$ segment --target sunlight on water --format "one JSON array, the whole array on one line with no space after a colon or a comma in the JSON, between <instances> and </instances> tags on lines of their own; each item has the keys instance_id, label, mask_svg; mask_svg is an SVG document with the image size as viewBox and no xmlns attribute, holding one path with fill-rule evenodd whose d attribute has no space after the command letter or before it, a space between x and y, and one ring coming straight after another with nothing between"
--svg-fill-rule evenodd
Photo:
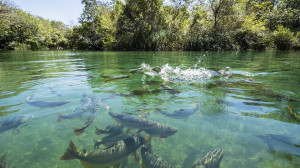
<instances>
[{"instance_id":1,"label":"sunlight on water","mask_svg":"<svg viewBox=\"0 0 300 168\"><path fill-rule=\"evenodd\" d=\"M159 72L152 70L156 67L152 67L148 64L144 63L141 64L141 69L144 73L144 74L152 77L159 76L165 81L167 82L171 82L198 83L203 83L208 81L212 78L217 76L222 78L226 78L230 77L231 73L231 71L230 67L227 67L218 71L209 70L205 68L196 68L199 66L196 64L189 68L184 68L184 66L180 67L176 67L174 68L166 64L161 67Z\"/></svg>"},{"instance_id":2,"label":"sunlight on water","mask_svg":"<svg viewBox=\"0 0 300 168\"><path fill-rule=\"evenodd\" d=\"M201 159L207 153L216 149L222 149L224 155L220 164L220 168L256 168L264 167L268 168L281 167L296 168L300 167L300 95L300 78L299 74L300 64L299 52L292 53L278 52L244 52L240 53L230 52L215 52L211 53L197 52L88 52L66 51L38 51L34 52L0 52L0 157L6 155L6 162L9 167L20 168L54 167L59 168L83 168L79 160L60 160L72 140L80 152L85 151L89 152L94 151L94 140L102 140L110 134L104 133L97 134L98 128L106 130L108 126L118 125L109 110L117 114L131 115L145 121L150 119L154 123L164 124L177 129L172 135L165 137L153 136L151 142L153 153L162 158L175 168L190 168L195 161ZM133 155L129 155L128 159L124 164L129 168L142 168L142 159L137 163ZM138 128L128 129L124 127L123 132L135 133L139 131L145 137L145 130L140 130L143 125L136 124ZM21 116L35 116L29 120L22 120ZM137 149L137 152L141 159L141 150ZM106 148L102 143L100 149ZM101 98L101 103L97 103Z\"/></svg>"}]
</instances>

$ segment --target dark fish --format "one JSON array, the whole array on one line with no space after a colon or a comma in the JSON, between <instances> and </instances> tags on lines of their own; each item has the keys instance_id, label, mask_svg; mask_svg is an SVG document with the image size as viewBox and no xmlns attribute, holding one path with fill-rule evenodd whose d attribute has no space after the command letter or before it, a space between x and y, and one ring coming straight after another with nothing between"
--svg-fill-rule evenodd
<instances>
[{"instance_id":1,"label":"dark fish","mask_svg":"<svg viewBox=\"0 0 300 168\"><path fill-rule=\"evenodd\" d=\"M76 147L72 140L69 145L69 146L63 156L61 156L60 160L66 160L79 159L83 166L86 167L97 167L103 168L111 166L118 167L124 158L133 153L135 153L138 148L145 143L145 141L143 137L131 137L124 140L119 141L114 145L104 149L99 149L89 152L83 151L85 152L78 152Z\"/></svg>"},{"instance_id":2,"label":"dark fish","mask_svg":"<svg viewBox=\"0 0 300 168\"><path fill-rule=\"evenodd\" d=\"M161 124L154 121L143 118L138 116L132 115L122 114L118 114L111 111L109 111L109 115L110 115L118 122L127 127L135 129L139 129L140 131L144 131L148 134L152 135L153 136L157 136L161 138L165 138L174 134L177 132L177 128L165 124Z\"/></svg>"},{"instance_id":3,"label":"dark fish","mask_svg":"<svg viewBox=\"0 0 300 168\"><path fill-rule=\"evenodd\" d=\"M181 92L176 89L174 89L166 85L161 85L163 86L159 89L165 91L171 94L177 94Z\"/></svg>"},{"instance_id":4,"label":"dark fish","mask_svg":"<svg viewBox=\"0 0 300 168\"><path fill-rule=\"evenodd\" d=\"M299 156L300 156L300 143L294 139L290 137L283 135L271 134L267 134L262 136L256 136L259 138L264 142L267 144L269 152L274 152L278 151L283 153L292 154Z\"/></svg>"},{"instance_id":5,"label":"dark fish","mask_svg":"<svg viewBox=\"0 0 300 168\"><path fill-rule=\"evenodd\" d=\"M99 147L101 144L108 145L115 143L118 141L123 140L130 137L137 136L137 134L125 133L120 133L118 134L114 134L104 137L100 140L94 140L94 149L99 148Z\"/></svg>"},{"instance_id":6,"label":"dark fish","mask_svg":"<svg viewBox=\"0 0 300 168\"><path fill-rule=\"evenodd\" d=\"M0 121L0 133L3 133L11 129L15 129L21 125L27 122L33 118L33 116L18 116L16 117L8 118Z\"/></svg>"},{"instance_id":7,"label":"dark fish","mask_svg":"<svg viewBox=\"0 0 300 168\"><path fill-rule=\"evenodd\" d=\"M135 95L139 96L145 94L149 94L152 92L149 88L149 85L144 85L146 86L142 86L140 89L131 91L131 92L129 96L131 95Z\"/></svg>"},{"instance_id":8,"label":"dark fish","mask_svg":"<svg viewBox=\"0 0 300 168\"><path fill-rule=\"evenodd\" d=\"M263 96L273 98L277 100L278 101L297 101L297 100L288 96L281 95L275 92L271 89L266 87L258 87L254 90L252 90L249 92L255 95L255 96L260 95L258 96Z\"/></svg>"},{"instance_id":9,"label":"dark fish","mask_svg":"<svg viewBox=\"0 0 300 168\"><path fill-rule=\"evenodd\" d=\"M167 162L160 157L156 155L150 150L147 148L143 146L141 149L141 153L142 159L143 168L172 168L172 166Z\"/></svg>"},{"instance_id":10,"label":"dark fish","mask_svg":"<svg viewBox=\"0 0 300 168\"><path fill-rule=\"evenodd\" d=\"M187 119L190 115L194 114L195 112L199 110L200 106L199 108L199 105L196 105L195 107L187 109L183 109L177 110L172 113L170 113L160 110L158 110L158 112L166 116L178 119L183 118Z\"/></svg>"},{"instance_id":11,"label":"dark fish","mask_svg":"<svg viewBox=\"0 0 300 168\"><path fill-rule=\"evenodd\" d=\"M108 79L104 81L104 83L110 81L114 81L115 80L128 78L132 75L128 75L114 76L106 76L102 74L101 76L100 74L100 77Z\"/></svg>"},{"instance_id":12,"label":"dark fish","mask_svg":"<svg viewBox=\"0 0 300 168\"><path fill-rule=\"evenodd\" d=\"M34 95L31 95L26 98L26 103L27 103L33 106L40 107L55 107L64 105L71 102L72 101L66 100L50 101L31 101L31 100L33 96Z\"/></svg>"},{"instance_id":13,"label":"dark fish","mask_svg":"<svg viewBox=\"0 0 300 168\"><path fill-rule=\"evenodd\" d=\"M216 149L212 151L207 153L204 157L199 160L195 162L194 163L192 167L190 168L219 168L220 163L223 157L223 150L221 149Z\"/></svg>"},{"instance_id":14,"label":"dark fish","mask_svg":"<svg viewBox=\"0 0 300 168\"><path fill-rule=\"evenodd\" d=\"M8 168L8 166L6 162L6 155L5 154L1 156L0 161L0 168Z\"/></svg>"},{"instance_id":15,"label":"dark fish","mask_svg":"<svg viewBox=\"0 0 300 168\"><path fill-rule=\"evenodd\" d=\"M62 94L58 92L51 87L47 87L50 89L51 93L55 95L60 97L61 95L62 97Z\"/></svg>"},{"instance_id":16,"label":"dark fish","mask_svg":"<svg viewBox=\"0 0 300 168\"><path fill-rule=\"evenodd\" d=\"M111 125L107 126L105 130L100 128L95 127L97 128L96 129L95 133L98 135L103 134L118 134L122 133L122 131L124 127L122 126L121 126L114 124L115 125Z\"/></svg>"},{"instance_id":17,"label":"dark fish","mask_svg":"<svg viewBox=\"0 0 300 168\"><path fill-rule=\"evenodd\" d=\"M59 117L58 115L58 120L56 121L60 122L64 120L65 119L70 119L75 118L80 116L86 112L90 109L92 105L92 101L90 97L86 97L84 94L83 97L81 99L82 105L81 103L80 107L73 112L69 114L65 115L64 115L60 113L58 113Z\"/></svg>"}]
</instances>

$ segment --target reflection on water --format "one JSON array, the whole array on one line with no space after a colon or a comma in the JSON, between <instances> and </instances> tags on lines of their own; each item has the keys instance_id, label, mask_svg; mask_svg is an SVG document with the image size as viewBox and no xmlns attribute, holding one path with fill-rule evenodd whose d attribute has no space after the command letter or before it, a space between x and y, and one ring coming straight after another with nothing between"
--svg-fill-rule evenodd
<instances>
[{"instance_id":1,"label":"reflection on water","mask_svg":"<svg viewBox=\"0 0 300 168\"><path fill-rule=\"evenodd\" d=\"M152 135L149 155L158 156L174 167L189 167L208 153L217 149L222 149L223 158L219 167L299 167L300 159L299 136L300 112L300 102L299 73L300 63L299 52L213 52L209 53L201 52L90 52L68 51L28 51L26 52L0 52L0 124L0 129L6 130L0 134L0 156L6 156L4 163L10 167L83 167L78 160L60 161L61 158L72 139L80 152L84 149L94 151L94 139L99 144L99 148L106 148L103 144L114 145L116 140L122 139L138 132L143 136L147 133L151 134L154 129L162 125L170 125L177 128L177 132L163 139ZM111 128L118 125L108 113L108 106L117 114L135 116L136 121L143 121L134 126L123 121L126 127L132 127L115 131ZM137 164L132 154L122 162L122 167L141 167L141 160ZM100 106L91 107L91 97L101 99ZM17 122L18 116L35 116L27 122ZM72 130L82 125L80 135L76 136ZM145 121L153 121L155 126L147 125ZM83 95L88 95L89 99L83 99ZM137 154L141 155L140 148Z\"/></svg>"}]
</instances>

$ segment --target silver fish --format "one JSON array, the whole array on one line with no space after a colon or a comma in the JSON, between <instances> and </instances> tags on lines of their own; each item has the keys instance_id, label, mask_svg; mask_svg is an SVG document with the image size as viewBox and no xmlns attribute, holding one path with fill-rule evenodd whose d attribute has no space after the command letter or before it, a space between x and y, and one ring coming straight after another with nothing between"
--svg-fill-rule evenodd
<instances>
[{"instance_id":1,"label":"silver fish","mask_svg":"<svg viewBox=\"0 0 300 168\"><path fill-rule=\"evenodd\" d=\"M170 113L163 111L159 109L158 108L158 112L168 117L179 119L182 118L186 119L191 115L195 113L195 112L199 110L199 105L196 105L196 106L192 108L184 109L177 110L172 113Z\"/></svg>"},{"instance_id":2,"label":"silver fish","mask_svg":"<svg viewBox=\"0 0 300 168\"><path fill-rule=\"evenodd\" d=\"M78 108L73 112L69 114L65 115L64 115L60 113L58 113L58 120L56 121L60 122L64 120L65 119L70 119L81 116L83 114L89 110L92 105L92 101L90 97L89 97L84 94L81 99L82 104L81 104L79 108Z\"/></svg>"},{"instance_id":3,"label":"silver fish","mask_svg":"<svg viewBox=\"0 0 300 168\"><path fill-rule=\"evenodd\" d=\"M27 103L33 106L38 107L55 107L64 105L71 102L70 100L66 100L50 101L31 101L31 100L33 96L34 95L31 95L26 98L26 103Z\"/></svg>"},{"instance_id":4,"label":"silver fish","mask_svg":"<svg viewBox=\"0 0 300 168\"><path fill-rule=\"evenodd\" d=\"M94 132L98 135L103 134L118 134L122 133L122 131L124 127L122 126L120 126L115 124L113 125L108 125L105 130L100 128L96 127L96 131Z\"/></svg>"},{"instance_id":5,"label":"silver fish","mask_svg":"<svg viewBox=\"0 0 300 168\"><path fill-rule=\"evenodd\" d=\"M76 146L71 140L69 146L63 156L61 156L60 160L66 160L79 159L83 166L88 167L94 167L99 166L97 167L103 168L111 166L115 166L115 167L119 166L123 159L124 159L129 155L135 152L139 147L145 143L145 141L143 137L131 137L124 140L119 141L114 145L110 147L103 149L99 149L89 152L83 151L85 152L78 152Z\"/></svg>"},{"instance_id":6,"label":"silver fish","mask_svg":"<svg viewBox=\"0 0 300 168\"><path fill-rule=\"evenodd\" d=\"M161 138L165 138L174 134L177 132L177 128L165 124L161 124L154 121L150 120L140 117L134 115L120 114L115 113L111 111L109 111L109 115L115 119L118 122L125 126L130 128L139 129L140 131L144 131L148 134L149 134L153 136L158 136Z\"/></svg>"},{"instance_id":7,"label":"silver fish","mask_svg":"<svg viewBox=\"0 0 300 168\"><path fill-rule=\"evenodd\" d=\"M199 160L195 162L191 168L219 168L220 163L223 157L223 150L221 149L216 149L212 151L207 153L206 155Z\"/></svg>"},{"instance_id":8,"label":"silver fish","mask_svg":"<svg viewBox=\"0 0 300 168\"><path fill-rule=\"evenodd\" d=\"M141 148L141 152L143 168L172 168L172 166L167 162L160 157L154 154L152 151L145 147L143 147Z\"/></svg>"},{"instance_id":9,"label":"silver fish","mask_svg":"<svg viewBox=\"0 0 300 168\"><path fill-rule=\"evenodd\" d=\"M94 149L100 148L98 147L102 144L107 145L112 144L118 141L123 140L130 137L137 136L137 134L125 133L118 133L120 134L115 134L104 137L100 140L94 140Z\"/></svg>"},{"instance_id":10,"label":"silver fish","mask_svg":"<svg viewBox=\"0 0 300 168\"><path fill-rule=\"evenodd\" d=\"M0 121L0 133L3 133L11 129L15 129L21 125L27 122L33 118L33 116L16 116L18 117L14 117L6 119Z\"/></svg>"}]
</instances>

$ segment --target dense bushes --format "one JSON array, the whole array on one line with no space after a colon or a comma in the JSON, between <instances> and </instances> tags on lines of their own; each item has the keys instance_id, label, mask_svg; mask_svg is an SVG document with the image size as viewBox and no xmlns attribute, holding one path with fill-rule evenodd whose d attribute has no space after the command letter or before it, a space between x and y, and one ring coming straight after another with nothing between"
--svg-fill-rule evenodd
<instances>
[{"instance_id":1,"label":"dense bushes","mask_svg":"<svg viewBox=\"0 0 300 168\"><path fill-rule=\"evenodd\" d=\"M234 32L233 33L233 37L236 43L240 50L264 50L269 46L270 42L268 35L267 35L262 32L257 32L249 30L242 30L240 29Z\"/></svg>"},{"instance_id":2,"label":"dense bushes","mask_svg":"<svg viewBox=\"0 0 300 168\"><path fill-rule=\"evenodd\" d=\"M37 16L34 16L19 9L15 8L7 1L0 0L0 49L15 50L28 50L47 49L51 48L58 49L68 48L68 41L66 36L70 29L69 29L61 22L53 21L49 21Z\"/></svg>"},{"instance_id":3,"label":"dense bushes","mask_svg":"<svg viewBox=\"0 0 300 168\"><path fill-rule=\"evenodd\" d=\"M273 41L276 48L280 50L288 50L292 48L293 44L293 34L289 29L282 26L278 26L278 27L275 32L274 30L273 37Z\"/></svg>"},{"instance_id":4,"label":"dense bushes","mask_svg":"<svg viewBox=\"0 0 300 168\"><path fill-rule=\"evenodd\" d=\"M65 49L67 48L85 50L152 50L163 51L170 50L174 51L183 50L197 51L210 50L214 51L227 50L264 50L272 47L279 50L294 49L300 49L300 6L298 0L283 0L279 1L269 0L260 1L258 0L229 0L207 1L201 0L196 2L188 0L172 0L165 4L163 0L127 0L123 1L117 0L105 2L97 0L82 0L84 9L79 19L80 25L74 27L70 29L61 22L49 21L22 11L16 8L7 0L0 0L0 49L30 50L37 49Z\"/></svg>"}]
</instances>

